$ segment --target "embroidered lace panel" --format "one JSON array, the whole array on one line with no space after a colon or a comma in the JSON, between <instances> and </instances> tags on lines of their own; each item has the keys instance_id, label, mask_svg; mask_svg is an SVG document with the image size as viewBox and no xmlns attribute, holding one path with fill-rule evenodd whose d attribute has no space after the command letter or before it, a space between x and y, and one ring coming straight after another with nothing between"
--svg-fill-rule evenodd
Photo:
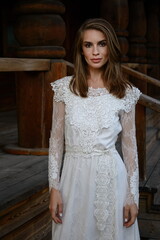
<instances>
[{"instance_id":1,"label":"embroidered lace panel","mask_svg":"<svg viewBox=\"0 0 160 240\"><path fill-rule=\"evenodd\" d=\"M96 198L94 203L95 205L95 209L94 214L96 218L97 222L97 228L98 228L100 232L100 236L99 240L114 240L115 238L115 203L116 201L115 196L116 182L115 184L116 172L116 165L115 160L112 155L112 150L107 150L103 155L99 157L98 164L96 179L96 185L97 183L96 192Z\"/></svg>"}]
</instances>

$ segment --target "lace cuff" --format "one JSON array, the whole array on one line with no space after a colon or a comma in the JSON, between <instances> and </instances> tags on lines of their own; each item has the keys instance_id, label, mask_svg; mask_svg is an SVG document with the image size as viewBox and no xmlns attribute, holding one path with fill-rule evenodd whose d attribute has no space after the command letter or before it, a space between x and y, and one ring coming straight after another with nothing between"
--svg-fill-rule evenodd
<instances>
[{"instance_id":1,"label":"lace cuff","mask_svg":"<svg viewBox=\"0 0 160 240\"><path fill-rule=\"evenodd\" d=\"M135 123L135 105L134 105L129 113L124 111L121 115L122 135L122 150L124 162L127 170L128 184L128 188L126 202L125 204L132 205L130 204L136 203L138 207L139 195L139 172L138 165L137 146L136 140Z\"/></svg>"},{"instance_id":2,"label":"lace cuff","mask_svg":"<svg viewBox=\"0 0 160 240\"><path fill-rule=\"evenodd\" d=\"M48 170L49 186L50 190L52 188L59 189L59 183L60 173L62 162L64 146L64 114L65 116L64 104L63 102L59 102L53 101L53 111L52 124L52 128L49 143L49 155Z\"/></svg>"}]
</instances>

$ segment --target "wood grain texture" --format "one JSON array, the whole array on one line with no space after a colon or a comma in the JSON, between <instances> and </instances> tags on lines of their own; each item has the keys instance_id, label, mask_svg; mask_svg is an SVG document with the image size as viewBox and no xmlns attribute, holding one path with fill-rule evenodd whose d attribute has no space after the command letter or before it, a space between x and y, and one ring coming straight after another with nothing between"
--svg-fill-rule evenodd
<instances>
[{"instance_id":1,"label":"wood grain texture","mask_svg":"<svg viewBox=\"0 0 160 240\"><path fill-rule=\"evenodd\" d=\"M0 237L3 239L12 239L16 240L23 239L32 239L38 237L37 239L42 239L46 236L51 232L51 219L50 214L48 209L49 201L49 197L48 188L45 188L35 194L34 194L29 197L28 195L24 201L20 202L0 213L0 227L1 225Z\"/></svg>"},{"instance_id":2,"label":"wood grain texture","mask_svg":"<svg viewBox=\"0 0 160 240\"><path fill-rule=\"evenodd\" d=\"M18 58L0 58L0 72L4 72L19 71L48 71L50 68L50 60L48 59L36 59Z\"/></svg>"},{"instance_id":3,"label":"wood grain texture","mask_svg":"<svg viewBox=\"0 0 160 240\"><path fill-rule=\"evenodd\" d=\"M122 64L122 68L124 71L126 73L130 76L132 76L138 79L139 80L141 80L152 84L158 87L160 87L160 81L152 77L148 76L147 75L143 73L130 68L130 67L123 65ZM139 69L141 66L140 64L136 66L138 66Z\"/></svg>"},{"instance_id":4,"label":"wood grain texture","mask_svg":"<svg viewBox=\"0 0 160 240\"><path fill-rule=\"evenodd\" d=\"M146 107L147 107L158 112L160 112L160 101L147 95L143 94L142 94L140 98L139 103Z\"/></svg>"},{"instance_id":5,"label":"wood grain texture","mask_svg":"<svg viewBox=\"0 0 160 240\"><path fill-rule=\"evenodd\" d=\"M18 155L6 154L3 150L5 144L13 142L17 139L16 116L16 112L12 111L10 112L4 112L0 113L0 239L13 240L28 239L51 240L51 219L48 207L49 196L48 187L48 156L34 156Z\"/></svg>"}]
</instances>

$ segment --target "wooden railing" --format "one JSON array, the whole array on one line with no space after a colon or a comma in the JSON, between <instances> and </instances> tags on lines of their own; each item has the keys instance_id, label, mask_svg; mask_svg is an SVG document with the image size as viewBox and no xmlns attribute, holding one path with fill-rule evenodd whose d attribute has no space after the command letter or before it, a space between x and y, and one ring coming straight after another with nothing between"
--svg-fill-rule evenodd
<instances>
[{"instance_id":1,"label":"wooden railing","mask_svg":"<svg viewBox=\"0 0 160 240\"><path fill-rule=\"evenodd\" d=\"M122 65L122 69L125 70L123 71L129 75L134 77L141 81L141 80L152 84L158 87L160 87L160 81L145 74L137 71L133 69L132 68L125 65ZM131 66L133 65L128 65ZM138 65L137 66L138 68Z\"/></svg>"},{"instance_id":2,"label":"wooden railing","mask_svg":"<svg viewBox=\"0 0 160 240\"><path fill-rule=\"evenodd\" d=\"M9 72L26 71L49 71L51 67L51 60L49 59L39 59L15 58L0 58L0 72Z\"/></svg>"},{"instance_id":3,"label":"wooden railing","mask_svg":"<svg viewBox=\"0 0 160 240\"><path fill-rule=\"evenodd\" d=\"M146 75L146 74L139 72L125 65L122 65L123 70L126 74L135 78L139 80L140 81L142 81L153 84L155 86L160 87L160 81L156 79ZM160 101L145 94L142 94L139 101L141 104L158 112L160 112Z\"/></svg>"}]
</instances>

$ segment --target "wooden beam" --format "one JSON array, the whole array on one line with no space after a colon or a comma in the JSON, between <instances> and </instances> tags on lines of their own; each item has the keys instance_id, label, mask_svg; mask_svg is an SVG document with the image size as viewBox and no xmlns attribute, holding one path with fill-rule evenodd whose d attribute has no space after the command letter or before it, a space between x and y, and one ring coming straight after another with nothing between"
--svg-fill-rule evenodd
<instances>
[{"instance_id":1,"label":"wooden beam","mask_svg":"<svg viewBox=\"0 0 160 240\"><path fill-rule=\"evenodd\" d=\"M124 65L122 65L122 70L123 68L124 72L131 76L132 76L138 79L139 80L141 80L152 84L156 86L160 87L160 81L156 79L146 75L146 74L140 72L132 69Z\"/></svg>"},{"instance_id":2,"label":"wooden beam","mask_svg":"<svg viewBox=\"0 0 160 240\"><path fill-rule=\"evenodd\" d=\"M151 97L144 94L143 93L140 97L139 102L140 104L144 105L144 106L154 110L158 112L160 112L160 101L156 99Z\"/></svg>"},{"instance_id":3,"label":"wooden beam","mask_svg":"<svg viewBox=\"0 0 160 240\"><path fill-rule=\"evenodd\" d=\"M46 71L50 70L50 64L51 60L49 59L37 59L19 58L0 58L0 72L4 72L21 71Z\"/></svg>"}]
</instances>

